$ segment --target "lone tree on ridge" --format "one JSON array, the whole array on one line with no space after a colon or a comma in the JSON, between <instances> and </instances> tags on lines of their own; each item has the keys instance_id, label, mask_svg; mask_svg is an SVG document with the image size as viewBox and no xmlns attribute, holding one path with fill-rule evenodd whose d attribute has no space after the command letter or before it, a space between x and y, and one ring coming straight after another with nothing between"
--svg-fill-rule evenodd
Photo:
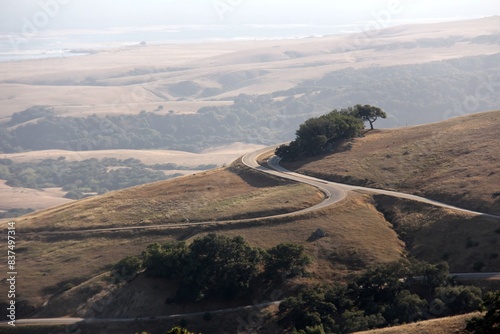
<instances>
[{"instance_id":1,"label":"lone tree on ridge","mask_svg":"<svg viewBox=\"0 0 500 334\"><path fill-rule=\"evenodd\" d=\"M387 114L380 108L374 106L357 104L351 111L352 115L361 119L366 122L366 121L369 122L370 126L372 130L374 129L373 124L379 117L384 119L387 118Z\"/></svg>"}]
</instances>

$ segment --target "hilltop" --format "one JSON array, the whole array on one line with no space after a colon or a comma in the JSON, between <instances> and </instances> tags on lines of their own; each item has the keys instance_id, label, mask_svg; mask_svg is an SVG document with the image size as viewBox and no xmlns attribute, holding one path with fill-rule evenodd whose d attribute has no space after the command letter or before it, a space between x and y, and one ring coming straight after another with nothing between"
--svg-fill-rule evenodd
<instances>
[{"instance_id":1,"label":"hilltop","mask_svg":"<svg viewBox=\"0 0 500 334\"><path fill-rule=\"evenodd\" d=\"M288 168L306 174L329 180L384 189L392 189L419 195L481 212L500 214L500 138L498 134L498 125L500 121L500 111L492 111L466 116L458 117L433 124L386 130L367 131L361 138L357 138L341 147L338 152L284 164Z\"/></svg>"}]
</instances>

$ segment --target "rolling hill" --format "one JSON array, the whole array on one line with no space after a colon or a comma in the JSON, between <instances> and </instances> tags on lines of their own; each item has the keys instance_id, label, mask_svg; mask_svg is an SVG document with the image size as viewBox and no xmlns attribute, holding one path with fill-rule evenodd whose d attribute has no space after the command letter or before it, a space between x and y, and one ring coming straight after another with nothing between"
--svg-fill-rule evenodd
<instances>
[{"instance_id":1,"label":"rolling hill","mask_svg":"<svg viewBox=\"0 0 500 334\"><path fill-rule=\"evenodd\" d=\"M381 195L375 196L360 192L351 192L344 200L324 209L296 216L262 219L258 217L302 209L320 201L323 195L315 188L291 182L250 169L237 161L229 167L172 180L118 191L34 213L17 219L16 229L23 232L18 243L19 289L23 292L19 312L29 316L53 317L60 316L133 317L147 314L153 317L169 314L218 310L228 304L215 302L197 304L173 305L162 303L172 289L171 283L140 275L129 284L117 285L110 281L109 271L112 265L126 256L139 255L148 244L182 240L190 243L194 238L214 232L229 236L243 236L251 245L267 249L285 241L304 245L308 254L313 258L309 277L299 279L284 287L287 294L297 286L348 281L352 274L380 264L411 256L432 262L447 260L452 271L474 271L479 261L483 270L500 271L500 264L493 248L500 238L500 222L492 218L470 215ZM372 132L354 141L350 150L341 152L343 162L357 159L373 152L373 166L379 164L377 147L384 151L383 161L387 160L389 142L407 141L402 156L429 161L437 161L430 149L421 153L410 145L429 140L429 132L449 135L438 153L454 153L447 146L452 139L458 141L461 150L467 150L476 157L468 172L481 175L488 166L483 147L477 136L478 130L494 146L496 138L487 135L496 122L499 112L490 112L425 126ZM472 182L468 193L480 199L483 192L477 193L477 182ZM326 233L321 239L312 237L319 227ZM241 300L228 306L249 305L253 300ZM265 299L270 292L265 290L252 298ZM252 219L225 223L223 219L252 218ZM336 158L336 153L318 160L323 162ZM224 326L239 326L233 321L226 321ZM215 221L198 225L186 225L186 223ZM104 299L109 308L98 307ZM271 327L274 317L266 313ZM368 142L370 149L358 149ZM161 228L153 228L161 224L170 224ZM419 168L430 167L425 163ZM395 181L400 174L394 173ZM121 230L107 228L126 228Z\"/></svg>"},{"instance_id":2,"label":"rolling hill","mask_svg":"<svg viewBox=\"0 0 500 334\"><path fill-rule=\"evenodd\" d=\"M426 125L386 130L367 131L363 137L354 140L339 148L340 152L284 164L288 168L306 174L329 180L384 189L392 189L419 195L481 212L500 214L500 139L498 135L498 125L500 121L500 111L491 111L468 116L458 117L441 122Z\"/></svg>"},{"instance_id":3,"label":"rolling hill","mask_svg":"<svg viewBox=\"0 0 500 334\"><path fill-rule=\"evenodd\" d=\"M367 39L363 34L281 41L261 41L188 45L152 45L105 51L84 57L0 64L0 100L10 101L0 112L3 127L14 113L39 104L49 106L55 115L0 129L1 136L35 124L42 135L46 124L64 129L65 121L92 126L109 115L118 115L113 124L131 127L106 127L90 135L129 138L137 119L146 121L147 128L157 126L169 136L166 146L183 134L196 144L192 149L206 149L206 136L228 144L227 139L249 143L269 144L290 135L298 123L333 106L360 100L390 106L388 123L401 125L407 118L414 124L465 113L461 107L469 102L465 97L483 96L468 112L496 107L498 97L488 89L497 87L499 16L479 20L388 28ZM267 217L307 208L321 201L325 195L313 187L256 172L236 161L230 166L162 182L140 186L53 207L17 218L18 315L29 317L150 317L151 323L89 325L88 332L138 330L177 322L154 323L155 317L170 314L211 311L270 299L271 292L264 288L246 300L180 304L165 303L173 291L172 283L140 274L130 282L115 285L110 275L111 267L126 256L138 256L150 244L192 240L212 232L228 236L243 236L250 245L268 249L286 241L303 245L312 259L309 275L282 286L284 296L294 292L297 287L348 282L354 274L381 264L411 257L432 262L447 261L452 272L500 271L499 253L500 222L492 218L459 213L425 204L359 191L349 193L343 201L318 211L286 217ZM329 180L412 193L479 211L500 214L500 145L497 126L500 122L500 111L491 111L420 126L370 131L341 147L337 153L286 164L287 168ZM107 150L80 152L53 149L7 154L0 156L22 162L62 156L72 160L94 157L137 157L154 163L164 162L165 154L174 155L172 162L187 165L225 161L237 151L176 154L162 146L161 151ZM203 327L202 316L192 317L206 334L237 329L241 317L247 319L256 315L265 319L262 332L276 333L276 305L226 314ZM25 193L9 206L15 208L45 194L51 206L62 193L58 188L47 192ZM443 322L441 326L460 326L463 318ZM459 109L445 110L455 100L463 101ZM408 331L431 327L432 323L407 327ZM6 253L7 243L0 243L0 252ZM314 235L319 228L325 233L320 239ZM5 292L0 297L4 317ZM35 134L32 142L42 141ZM24 332L22 327L11 332Z\"/></svg>"}]
</instances>

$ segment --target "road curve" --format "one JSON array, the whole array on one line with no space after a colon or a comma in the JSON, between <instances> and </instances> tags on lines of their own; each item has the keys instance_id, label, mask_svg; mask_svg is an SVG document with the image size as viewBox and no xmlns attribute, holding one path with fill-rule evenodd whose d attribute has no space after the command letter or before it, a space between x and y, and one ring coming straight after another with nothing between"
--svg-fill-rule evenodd
<instances>
[{"instance_id":1,"label":"road curve","mask_svg":"<svg viewBox=\"0 0 500 334\"><path fill-rule=\"evenodd\" d=\"M309 208L309 212L335 203L344 199L347 193L351 191L367 192L373 194L381 194L399 198L411 200L433 205L439 207L469 214L487 217L491 218L500 219L500 216L465 209L423 197L400 192L381 189L350 185L334 182L327 181L293 172L284 168L280 164L280 158L274 155L267 161L269 168L260 165L257 161L258 157L275 149L277 146L272 146L244 155L242 161L246 166L263 172L299 182L305 183L317 187L326 194L326 200L318 205Z\"/></svg>"},{"instance_id":2,"label":"road curve","mask_svg":"<svg viewBox=\"0 0 500 334\"><path fill-rule=\"evenodd\" d=\"M380 189L347 185L339 183L327 181L304 175L292 172L280 166L280 159L275 156L271 157L268 161L269 168L260 165L257 161L258 157L268 152L274 151L277 146L272 146L253 152L247 154L242 157L243 164L258 171L314 186L321 190L325 195L325 200L317 205L296 212L267 217L243 220L237 220L238 222L247 221L254 221L258 219L284 217L295 215L320 209L343 200L350 191L362 191L375 194L382 194L404 199L408 199L475 215L479 215L499 219L499 216L468 210L414 195ZM99 323L122 322L146 321L172 319L199 316L207 312L197 312L195 313L170 315L144 318L113 318L109 319L89 318L58 318L22 319L16 320L16 325L72 325L80 323ZM49 234L60 233L71 233L101 231L115 231L137 229L146 229L168 227L190 226L233 222L235 221L218 221L212 222L172 224L156 226L143 226L89 230L71 231L49 232ZM477 279L481 280L500 279L500 273L495 272L491 273L452 273L449 275L462 279ZM270 303L210 311L212 314L232 312L246 309L261 308L280 303L280 301L270 302ZM8 326L8 322L0 322L0 326Z\"/></svg>"},{"instance_id":3,"label":"road curve","mask_svg":"<svg viewBox=\"0 0 500 334\"><path fill-rule=\"evenodd\" d=\"M280 145L275 145L245 154L242 158L242 163L248 167L262 172L295 181L315 186L325 194L325 199L320 203L308 208L293 212L270 216L245 219L196 222L191 223L189 222L154 225L120 227L77 230L25 232L25 235L44 235L85 233L112 232L153 229L160 229L186 227L222 224L252 222L258 220L289 217L311 212L331 205L344 199L350 191L357 191L375 194L382 194L404 199L408 199L474 215L478 215L491 218L500 219L500 216L473 211L461 208L419 196L399 192L367 187L355 186L339 183L327 181L309 176L293 172L284 168L279 164L280 160L277 156L271 157L267 163L271 168L264 167L257 162L258 157L266 153L272 152Z\"/></svg>"}]
</instances>

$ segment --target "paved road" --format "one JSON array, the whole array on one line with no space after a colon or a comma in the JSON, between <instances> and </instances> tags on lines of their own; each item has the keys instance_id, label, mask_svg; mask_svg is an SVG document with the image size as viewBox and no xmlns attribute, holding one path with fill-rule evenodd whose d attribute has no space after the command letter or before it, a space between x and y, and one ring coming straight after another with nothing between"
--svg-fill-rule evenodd
<instances>
[{"instance_id":1,"label":"paved road","mask_svg":"<svg viewBox=\"0 0 500 334\"><path fill-rule=\"evenodd\" d=\"M267 152L274 150L277 146L265 148L242 156L242 162L247 166L266 173L314 186L320 189L325 195L324 201L312 207L292 213L273 216L273 218L290 216L312 211L331 205L344 199L349 191L362 191L377 194L383 194L400 198L409 199L475 215L485 216L500 219L500 216L486 214L460 208L436 201L413 195L398 192L379 189L347 185L323 180L292 172L284 168L279 165L279 158L273 156L268 162L269 168L259 165L257 161L258 157ZM182 318L202 315L207 312L198 312L194 313L170 315L164 316L141 318L122 318L106 319L92 318L88 319L78 318L57 318L35 319L21 319L16 321L16 325L51 325L55 324L68 325L76 324L80 322L89 323L132 322L139 320L143 321ZM219 221L213 222L171 224L156 226L140 226L120 228L100 229L81 231L47 232L51 234L56 233L67 233L113 231L188 226L227 223L232 221ZM500 273L455 273L449 274L460 279L478 279L482 280L491 279L500 279ZM212 314L225 313L254 308L261 308L280 303L280 300L276 302L211 311ZM247 221L253 221L256 219L250 219L246 220L238 220L238 222ZM0 326L6 326L7 322L1 322Z\"/></svg>"},{"instance_id":2,"label":"paved road","mask_svg":"<svg viewBox=\"0 0 500 334\"><path fill-rule=\"evenodd\" d=\"M475 273L450 273L450 276L457 277L457 278L466 280L468 279L489 280L500 280L500 272L494 272L484 273L479 272Z\"/></svg>"},{"instance_id":3,"label":"paved road","mask_svg":"<svg viewBox=\"0 0 500 334\"><path fill-rule=\"evenodd\" d=\"M500 216L465 209L430 199L405 193L374 188L348 185L340 183L332 182L296 173L286 169L279 165L280 159L276 156L271 157L268 161L269 168L259 165L257 161L258 157L276 148L276 146L264 148L255 152L246 154L242 159L243 163L247 166L266 173L315 186L324 192L327 198L324 202L308 209L310 211L318 209L322 207L328 206L345 198L346 194L350 191L357 191L375 194L382 194L429 204L436 206L470 214L493 218L500 219Z\"/></svg>"},{"instance_id":4,"label":"paved road","mask_svg":"<svg viewBox=\"0 0 500 334\"><path fill-rule=\"evenodd\" d=\"M124 323L141 321L167 320L202 316L207 313L207 311L201 311L203 312L198 312L182 314L178 314L161 316L143 317L133 318L68 318L64 317L58 318L42 318L22 319L16 320L16 325L71 325L79 323L93 324L98 323ZM209 311L208 312L213 315L218 314L235 312L245 310L262 309L272 305L277 305L282 301L273 301L275 302L270 302L253 305ZM0 326L9 326L7 322L0 322Z\"/></svg>"},{"instance_id":5,"label":"paved road","mask_svg":"<svg viewBox=\"0 0 500 334\"><path fill-rule=\"evenodd\" d=\"M380 189L348 185L339 183L331 182L308 176L292 172L280 166L278 157L274 156L268 161L269 168L259 165L257 161L258 157L265 153L273 151L278 145L274 146L268 147L247 154L242 157L242 162L249 167L270 174L314 186L321 190L325 195L325 200L318 204L308 208L295 212L271 216L246 219L219 221L210 221L190 223L189 222L157 225L141 226L133 226L113 228L106 228L82 230L54 231L44 231L29 233L24 233L27 235L31 234L42 235L67 234L84 233L109 232L114 232L136 230L154 229L175 228L193 226L223 224L238 222L251 222L257 219L264 219L288 217L302 214L320 209L331 205L344 199L349 191L359 191L377 194L383 194L400 198L408 199L475 215L479 215L492 218L500 219L500 216L477 212L461 208L429 199L414 195L399 192Z\"/></svg>"}]
</instances>

